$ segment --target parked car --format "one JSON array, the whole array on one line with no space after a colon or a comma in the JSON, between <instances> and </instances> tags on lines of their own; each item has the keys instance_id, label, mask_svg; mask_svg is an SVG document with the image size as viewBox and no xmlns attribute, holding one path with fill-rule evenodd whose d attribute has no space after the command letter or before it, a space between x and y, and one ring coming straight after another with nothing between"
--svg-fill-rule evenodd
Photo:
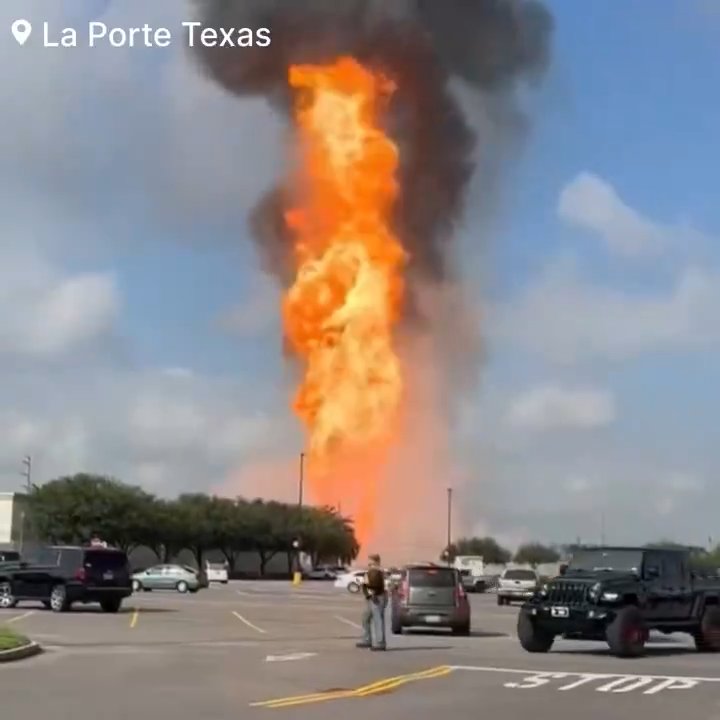
<instances>
[{"instance_id":1,"label":"parked car","mask_svg":"<svg viewBox=\"0 0 720 720\"><path fill-rule=\"evenodd\" d=\"M391 596L391 629L394 634L402 634L404 629L412 627L431 627L450 628L455 635L469 635L471 623L471 611L467 595L464 589L459 571L455 568L432 565L410 565L403 569L400 582L393 590Z\"/></svg>"},{"instance_id":2,"label":"parked car","mask_svg":"<svg viewBox=\"0 0 720 720\"><path fill-rule=\"evenodd\" d=\"M227 563L216 563L206 562L205 567L205 573L207 578L208 584L210 583L217 582L223 584L227 584L229 580L229 576L228 572Z\"/></svg>"},{"instance_id":3,"label":"parked car","mask_svg":"<svg viewBox=\"0 0 720 720\"><path fill-rule=\"evenodd\" d=\"M339 568L329 565L319 565L306 572L305 575L306 579L313 580L333 580L337 578L341 572L348 572L343 568Z\"/></svg>"},{"instance_id":4,"label":"parked car","mask_svg":"<svg viewBox=\"0 0 720 720\"><path fill-rule=\"evenodd\" d=\"M196 570L180 565L166 564L155 566L132 575L132 588L134 592L160 590L173 590L180 593L197 592L202 586L201 578Z\"/></svg>"},{"instance_id":5,"label":"parked car","mask_svg":"<svg viewBox=\"0 0 720 720\"><path fill-rule=\"evenodd\" d=\"M510 568L505 570L500 577L497 589L497 605L509 605L514 601L519 602L523 602L532 597L537 590L540 583L538 574L534 570L526 569L514 569Z\"/></svg>"},{"instance_id":6,"label":"parked car","mask_svg":"<svg viewBox=\"0 0 720 720\"><path fill-rule=\"evenodd\" d=\"M132 594L132 588L128 558L125 552L112 548L65 546L54 546L41 549L27 561L21 561L0 569L0 608L11 608L24 601L37 601L55 612L68 611L74 603L99 603L104 612L118 612L124 599Z\"/></svg>"},{"instance_id":7,"label":"parked car","mask_svg":"<svg viewBox=\"0 0 720 720\"><path fill-rule=\"evenodd\" d=\"M344 589L352 594L356 594L360 592L366 571L364 570L355 570L353 571L349 571L338 576L335 581L334 587Z\"/></svg>"}]
</instances>

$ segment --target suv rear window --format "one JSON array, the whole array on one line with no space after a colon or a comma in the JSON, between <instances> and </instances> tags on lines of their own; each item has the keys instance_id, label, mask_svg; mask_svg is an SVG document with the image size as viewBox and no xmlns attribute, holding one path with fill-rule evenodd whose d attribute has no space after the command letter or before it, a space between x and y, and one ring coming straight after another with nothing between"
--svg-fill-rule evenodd
<instances>
[{"instance_id":1,"label":"suv rear window","mask_svg":"<svg viewBox=\"0 0 720 720\"><path fill-rule=\"evenodd\" d=\"M20 553L13 551L0 551L0 562L12 562L20 560Z\"/></svg>"},{"instance_id":2,"label":"suv rear window","mask_svg":"<svg viewBox=\"0 0 720 720\"><path fill-rule=\"evenodd\" d=\"M117 552L105 550L90 550L85 552L85 563L94 569L105 570L119 570L123 569L127 566L128 562L126 554L122 552Z\"/></svg>"},{"instance_id":3,"label":"suv rear window","mask_svg":"<svg viewBox=\"0 0 720 720\"><path fill-rule=\"evenodd\" d=\"M428 587L432 588L445 587L453 587L456 583L457 574L454 570L443 568L414 568L409 570L408 577L409 585L417 587Z\"/></svg>"},{"instance_id":4,"label":"suv rear window","mask_svg":"<svg viewBox=\"0 0 720 720\"><path fill-rule=\"evenodd\" d=\"M509 580L528 581L532 581L536 580L536 576L534 572L529 570L524 570L519 569L515 570L507 570L504 575L504 578Z\"/></svg>"}]
</instances>

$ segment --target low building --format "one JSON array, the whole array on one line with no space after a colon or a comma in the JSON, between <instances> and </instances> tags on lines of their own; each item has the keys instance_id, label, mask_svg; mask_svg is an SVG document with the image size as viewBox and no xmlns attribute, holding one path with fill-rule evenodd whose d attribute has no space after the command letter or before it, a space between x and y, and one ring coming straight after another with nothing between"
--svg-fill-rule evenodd
<instances>
[{"instance_id":1,"label":"low building","mask_svg":"<svg viewBox=\"0 0 720 720\"><path fill-rule=\"evenodd\" d=\"M21 549L24 540L26 505L26 497L23 493L5 492L0 492L0 549Z\"/></svg>"}]
</instances>

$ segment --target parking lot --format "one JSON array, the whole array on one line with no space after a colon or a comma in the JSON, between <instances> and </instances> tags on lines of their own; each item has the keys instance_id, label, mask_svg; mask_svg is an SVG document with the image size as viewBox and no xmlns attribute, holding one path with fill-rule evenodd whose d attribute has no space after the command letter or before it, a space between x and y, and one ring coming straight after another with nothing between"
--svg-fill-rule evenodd
<instances>
[{"instance_id":1,"label":"parking lot","mask_svg":"<svg viewBox=\"0 0 720 720\"><path fill-rule=\"evenodd\" d=\"M3 718L95 718L161 717L214 719L256 717L285 712L292 718L335 718L340 711L349 720L377 712L390 713L393 718L434 718L449 711L460 717L474 717L478 711L509 720L524 716L597 719L636 713L669 720L677 717L716 720L720 715L720 668L717 655L699 655L684 637L653 638L646 658L625 661L609 656L603 645L559 641L549 655L529 655L519 648L513 632L518 608L497 606L493 595L473 595L473 636L455 637L438 632L389 636L389 652L373 653L355 648L362 600L322 582L307 582L295 589L289 583L233 582L191 595L154 592L132 596L118 615L100 613L94 606L79 607L66 614L55 614L30 604L0 613L0 624L5 622L43 644L47 652L30 660L0 666L0 706Z\"/></svg>"}]
</instances>

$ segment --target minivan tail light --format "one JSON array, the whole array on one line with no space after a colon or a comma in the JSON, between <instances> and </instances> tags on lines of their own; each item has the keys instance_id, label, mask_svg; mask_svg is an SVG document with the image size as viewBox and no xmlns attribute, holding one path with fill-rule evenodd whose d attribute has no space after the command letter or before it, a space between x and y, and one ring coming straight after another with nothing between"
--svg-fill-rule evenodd
<instances>
[{"instance_id":1,"label":"minivan tail light","mask_svg":"<svg viewBox=\"0 0 720 720\"><path fill-rule=\"evenodd\" d=\"M76 571L74 575L74 579L83 582L87 579L87 573L85 569L86 568L81 568Z\"/></svg>"},{"instance_id":2,"label":"minivan tail light","mask_svg":"<svg viewBox=\"0 0 720 720\"><path fill-rule=\"evenodd\" d=\"M455 600L456 606L460 606L462 602L466 597L466 594L461 582L456 585Z\"/></svg>"},{"instance_id":3,"label":"minivan tail light","mask_svg":"<svg viewBox=\"0 0 720 720\"><path fill-rule=\"evenodd\" d=\"M398 589L398 594L400 600L407 603L409 600L409 582L407 578L403 580L401 585Z\"/></svg>"}]
</instances>

